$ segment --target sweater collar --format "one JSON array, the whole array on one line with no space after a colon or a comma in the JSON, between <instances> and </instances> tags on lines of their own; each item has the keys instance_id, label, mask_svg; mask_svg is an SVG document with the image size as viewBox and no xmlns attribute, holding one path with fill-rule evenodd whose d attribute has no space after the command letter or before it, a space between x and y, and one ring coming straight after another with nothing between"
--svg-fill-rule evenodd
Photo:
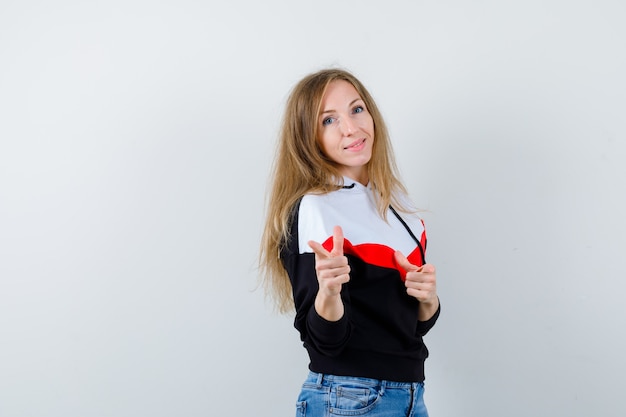
<instances>
[{"instance_id":1,"label":"sweater collar","mask_svg":"<svg viewBox=\"0 0 626 417\"><path fill-rule=\"evenodd\" d=\"M367 186L365 186L359 182L349 177L345 176L343 176L343 189L358 190L362 191L369 190L371 187L371 182L369 182Z\"/></svg>"}]
</instances>

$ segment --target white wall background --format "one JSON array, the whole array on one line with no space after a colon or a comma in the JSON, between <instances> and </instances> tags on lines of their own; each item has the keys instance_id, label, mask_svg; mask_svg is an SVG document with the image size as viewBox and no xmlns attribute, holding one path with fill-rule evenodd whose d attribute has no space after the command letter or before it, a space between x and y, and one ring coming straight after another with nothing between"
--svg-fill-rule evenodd
<instances>
[{"instance_id":1,"label":"white wall background","mask_svg":"<svg viewBox=\"0 0 626 417\"><path fill-rule=\"evenodd\" d=\"M275 315L256 287L255 261L262 224L265 188L284 101L292 84L309 72L334 64L351 70L369 87L389 123L403 176L417 204L426 209L430 261L438 266L443 312L437 327L426 338L432 354L427 363L427 401L432 417L481 416L624 416L626 249L626 121L626 4L619 0L433 1L192 1L1 1L0 6L0 417L290 416L308 361L289 318Z\"/></svg>"}]
</instances>

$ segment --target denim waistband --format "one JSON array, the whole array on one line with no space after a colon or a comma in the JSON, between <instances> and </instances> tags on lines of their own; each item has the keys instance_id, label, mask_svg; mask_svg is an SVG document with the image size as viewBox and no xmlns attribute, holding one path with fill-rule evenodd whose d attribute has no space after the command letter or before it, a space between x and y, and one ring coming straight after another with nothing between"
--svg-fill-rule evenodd
<instances>
[{"instance_id":1,"label":"denim waistband","mask_svg":"<svg viewBox=\"0 0 626 417\"><path fill-rule=\"evenodd\" d=\"M356 382L374 387L378 387L378 386L386 388L414 389L418 386L424 384L421 382L402 382L383 380L361 377L343 376L328 374L317 373L312 371L310 371L306 381L310 383L313 383L321 386L329 383Z\"/></svg>"}]
</instances>

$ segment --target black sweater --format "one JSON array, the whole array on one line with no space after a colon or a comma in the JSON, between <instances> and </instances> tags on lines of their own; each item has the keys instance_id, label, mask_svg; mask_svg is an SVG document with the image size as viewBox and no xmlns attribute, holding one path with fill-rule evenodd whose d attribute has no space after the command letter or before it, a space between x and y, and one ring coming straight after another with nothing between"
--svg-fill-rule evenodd
<instances>
[{"instance_id":1,"label":"black sweater","mask_svg":"<svg viewBox=\"0 0 626 417\"><path fill-rule=\"evenodd\" d=\"M393 254L398 249L414 264L420 266L425 262L426 236L422 220L415 214L398 213L390 207L386 223L377 213L371 189L346 177L344 188L326 195L307 195L294 207L289 240L280 254L291 281L296 309L295 324L310 358L310 370L320 373L380 379L403 382L420 382L424 380L424 362L429 353L421 338L434 326L440 310L426 322L417 321L419 301L407 294L403 281L404 271L396 264ZM344 252L351 268L350 281L343 286L341 295L345 308L344 316L337 322L329 322L315 312L314 302L318 289L314 255L306 242L313 240L320 242L328 251L332 250L332 230L335 225L341 226L344 233Z\"/></svg>"}]
</instances>

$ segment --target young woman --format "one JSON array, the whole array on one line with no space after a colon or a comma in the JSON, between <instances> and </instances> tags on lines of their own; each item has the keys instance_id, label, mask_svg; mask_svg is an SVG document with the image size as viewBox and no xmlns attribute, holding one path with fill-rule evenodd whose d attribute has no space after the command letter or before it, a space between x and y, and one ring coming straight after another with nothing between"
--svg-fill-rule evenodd
<instances>
[{"instance_id":1,"label":"young woman","mask_svg":"<svg viewBox=\"0 0 626 417\"><path fill-rule=\"evenodd\" d=\"M383 119L370 94L354 76L344 70L328 69L306 76L294 88L287 103L273 174L273 180L261 250L261 263L264 273L266 290L273 296L283 313L295 308L295 324L310 358L309 371L297 403L297 416L359 415L376 416L428 416L423 400L424 362L429 353L421 338L434 326L439 314L435 268L425 262L426 236L423 223L410 203L404 186L399 181L391 146Z\"/></svg>"}]
</instances>

